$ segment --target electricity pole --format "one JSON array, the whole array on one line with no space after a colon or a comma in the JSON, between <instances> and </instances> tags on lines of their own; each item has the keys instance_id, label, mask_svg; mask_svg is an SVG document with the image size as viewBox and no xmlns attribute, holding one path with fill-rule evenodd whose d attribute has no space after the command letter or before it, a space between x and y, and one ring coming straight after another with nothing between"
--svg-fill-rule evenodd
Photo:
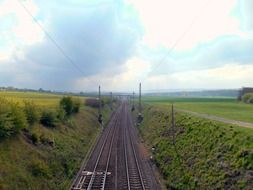
<instances>
[{"instance_id":1,"label":"electricity pole","mask_svg":"<svg viewBox=\"0 0 253 190\"><path fill-rule=\"evenodd\" d=\"M99 103L99 107L98 114L98 119L99 123L103 124L102 123L102 119L101 106L101 88L99 85L99 101L98 99Z\"/></svg>"},{"instance_id":2,"label":"electricity pole","mask_svg":"<svg viewBox=\"0 0 253 190\"><path fill-rule=\"evenodd\" d=\"M137 120L138 121L138 125L140 125L140 123L141 123L143 119L142 112L141 97L141 82L139 85L139 112Z\"/></svg>"},{"instance_id":3,"label":"electricity pole","mask_svg":"<svg viewBox=\"0 0 253 190\"><path fill-rule=\"evenodd\" d=\"M132 100L132 111L136 110L135 109L134 98L135 93L133 91Z\"/></svg>"},{"instance_id":4,"label":"electricity pole","mask_svg":"<svg viewBox=\"0 0 253 190\"><path fill-rule=\"evenodd\" d=\"M174 110L174 106L172 103L171 117L172 132L173 134L173 143L175 146L175 119Z\"/></svg>"},{"instance_id":5,"label":"electricity pole","mask_svg":"<svg viewBox=\"0 0 253 190\"><path fill-rule=\"evenodd\" d=\"M112 110L113 99L112 92L110 92L110 109Z\"/></svg>"},{"instance_id":6,"label":"electricity pole","mask_svg":"<svg viewBox=\"0 0 253 190\"><path fill-rule=\"evenodd\" d=\"M142 111L141 104L141 82L139 85L139 114L140 116Z\"/></svg>"}]
</instances>

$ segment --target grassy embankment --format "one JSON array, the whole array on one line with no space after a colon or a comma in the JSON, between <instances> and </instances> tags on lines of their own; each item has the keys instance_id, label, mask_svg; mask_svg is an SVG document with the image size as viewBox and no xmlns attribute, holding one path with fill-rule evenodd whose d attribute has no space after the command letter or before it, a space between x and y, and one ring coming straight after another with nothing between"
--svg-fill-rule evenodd
<instances>
[{"instance_id":1,"label":"grassy embankment","mask_svg":"<svg viewBox=\"0 0 253 190\"><path fill-rule=\"evenodd\" d=\"M91 145L100 131L100 127L97 122L97 110L83 105L83 103L79 113L73 115L64 123L60 123L54 128L49 128L37 123L27 128L29 134L33 135L32 139L35 138L37 142L33 142L22 132L7 139L2 139L0 142L0 189L36 190L45 189L67 189L72 181L74 175L78 170L80 165ZM8 99L23 104L23 100L34 101L36 105L42 106L43 108L54 109L58 106L61 96L48 94L9 92L1 92L1 97L5 96ZM102 112L107 120L110 114L111 113L107 105ZM54 144L49 144L44 142L51 142ZM83 102L83 98L79 97Z\"/></svg>"},{"instance_id":2,"label":"grassy embankment","mask_svg":"<svg viewBox=\"0 0 253 190\"><path fill-rule=\"evenodd\" d=\"M223 97L219 98L184 98L162 97L144 97L143 100L146 103L152 105L152 104L159 105L169 105L173 102L175 106L176 110L177 109L187 110L199 113L208 114L225 118L235 120L247 122L253 122L253 105L240 102L239 102L235 99L231 98L227 98Z\"/></svg>"},{"instance_id":3,"label":"grassy embankment","mask_svg":"<svg viewBox=\"0 0 253 190\"><path fill-rule=\"evenodd\" d=\"M154 158L154 162L156 163L165 179L167 187L171 189L251 189L253 185L253 130L229 125L195 117L189 115L184 113L176 113L176 126L174 132L170 125L172 117L168 116L170 108L169 104L162 105L153 103L145 106L144 113L144 120L140 127L140 131L149 148L155 147ZM175 141L173 141L173 133L175 137Z\"/></svg>"}]
</instances>

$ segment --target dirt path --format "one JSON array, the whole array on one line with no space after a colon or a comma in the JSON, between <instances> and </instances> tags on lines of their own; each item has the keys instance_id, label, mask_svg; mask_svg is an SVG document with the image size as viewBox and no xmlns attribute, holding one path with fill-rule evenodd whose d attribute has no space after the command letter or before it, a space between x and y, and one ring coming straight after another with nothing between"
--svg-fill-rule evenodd
<instances>
[{"instance_id":1,"label":"dirt path","mask_svg":"<svg viewBox=\"0 0 253 190\"><path fill-rule=\"evenodd\" d=\"M192 115L195 116L203 118L212 120L221 122L229 124L241 126L241 127L252 128L253 130L253 123L245 122L234 120L224 118L212 115L199 113L194 112L186 110L178 109L177 110L177 111L187 113Z\"/></svg>"}]
</instances>

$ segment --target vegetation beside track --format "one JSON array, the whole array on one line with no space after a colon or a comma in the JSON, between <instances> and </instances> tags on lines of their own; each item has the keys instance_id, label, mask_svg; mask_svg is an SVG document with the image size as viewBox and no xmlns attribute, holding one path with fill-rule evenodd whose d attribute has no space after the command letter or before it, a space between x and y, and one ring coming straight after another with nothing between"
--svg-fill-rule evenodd
<instances>
[{"instance_id":1,"label":"vegetation beside track","mask_svg":"<svg viewBox=\"0 0 253 190\"><path fill-rule=\"evenodd\" d=\"M228 119L241 121L246 122L252 122L253 124L253 106L252 104L248 104L235 100L237 99L223 97L217 98L202 98L194 97L190 98L166 97L162 97L156 96L158 97L143 97L143 101L148 104L153 105L171 105L171 103L174 103L176 109L179 109L191 111L199 113L208 114Z\"/></svg>"},{"instance_id":2,"label":"vegetation beside track","mask_svg":"<svg viewBox=\"0 0 253 190\"><path fill-rule=\"evenodd\" d=\"M150 148L155 147L153 154L154 161L160 170L166 181L166 185L170 189L251 189L253 185L253 130L229 125L195 117L189 115L184 113L176 113L176 124L174 133L171 127L171 116L167 117L170 113L170 105L156 105L146 105L143 113L144 119L142 123L139 127L141 133L146 143ZM173 133L175 137L175 141L173 141Z\"/></svg>"},{"instance_id":3,"label":"vegetation beside track","mask_svg":"<svg viewBox=\"0 0 253 190\"><path fill-rule=\"evenodd\" d=\"M10 136L0 139L0 190L15 189L23 190L58 189L67 189L70 185L74 176L79 169L82 161L101 128L97 121L97 109L84 105L84 97L78 97L81 104L80 108L77 112L75 105L66 107L63 105L70 105L68 99L59 105L62 96L48 94L12 92L11 94L4 92L5 96L0 95L13 104L15 108L24 113L22 115L26 115L26 109L28 105L28 110L33 112L39 110L39 116L43 113L51 113L56 121L52 120L54 124L46 126L41 124L41 119L37 118L37 114L33 115L34 120L28 120L26 117L25 125L22 130ZM105 121L108 119L111 113L107 103L102 110ZM66 119L58 116L66 116L60 110L59 112L59 108L72 110ZM22 102L29 100L29 105ZM50 120L51 116L45 118ZM34 111L30 107L35 107ZM28 113L32 115L30 111Z\"/></svg>"}]
</instances>

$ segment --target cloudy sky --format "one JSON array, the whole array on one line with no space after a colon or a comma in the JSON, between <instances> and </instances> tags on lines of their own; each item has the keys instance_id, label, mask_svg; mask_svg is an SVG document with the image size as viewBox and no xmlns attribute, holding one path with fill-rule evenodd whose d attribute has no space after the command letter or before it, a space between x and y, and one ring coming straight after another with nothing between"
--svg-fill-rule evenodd
<instances>
[{"instance_id":1,"label":"cloudy sky","mask_svg":"<svg viewBox=\"0 0 253 190\"><path fill-rule=\"evenodd\" d=\"M52 0L48 1L42 0L0 0L0 86L13 86L21 88L40 88L55 90L86 91L95 90L100 83L105 91L129 91L136 90L141 80L144 90L169 89L208 89L239 88L243 86L253 86L253 0L153 0Z\"/></svg>"}]
</instances>

